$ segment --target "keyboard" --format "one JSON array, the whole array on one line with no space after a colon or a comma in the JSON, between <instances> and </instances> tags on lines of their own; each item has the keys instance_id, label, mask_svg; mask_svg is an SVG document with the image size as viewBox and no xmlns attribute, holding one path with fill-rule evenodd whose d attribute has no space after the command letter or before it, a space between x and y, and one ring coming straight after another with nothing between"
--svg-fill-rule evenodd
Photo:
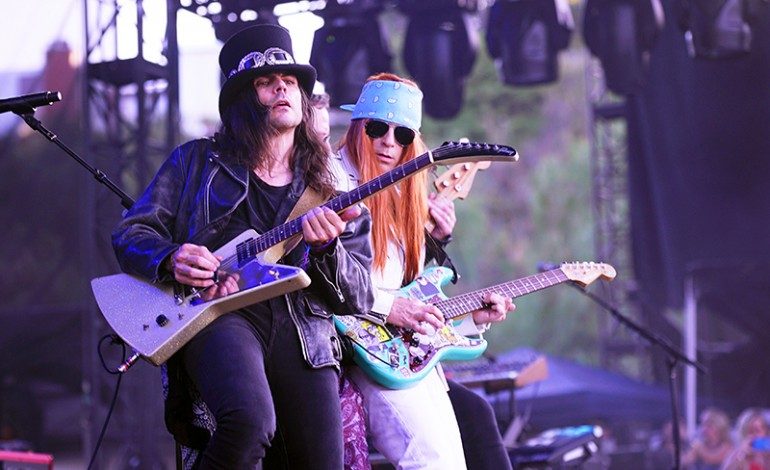
<instances>
[{"instance_id":1,"label":"keyboard","mask_svg":"<svg viewBox=\"0 0 770 470\"><path fill-rule=\"evenodd\" d=\"M518 361L495 361L487 359L459 362L442 362L446 377L469 387L478 387L482 386L489 392L513 388L519 388L545 379L548 375L547 362L545 356L534 356Z\"/></svg>"}]
</instances>

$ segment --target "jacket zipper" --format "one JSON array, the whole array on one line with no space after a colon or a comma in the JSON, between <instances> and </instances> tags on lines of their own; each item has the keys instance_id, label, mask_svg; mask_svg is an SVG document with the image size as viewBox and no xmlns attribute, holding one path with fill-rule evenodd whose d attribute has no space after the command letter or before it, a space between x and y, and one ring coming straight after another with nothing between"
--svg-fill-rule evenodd
<instances>
[{"instance_id":1,"label":"jacket zipper","mask_svg":"<svg viewBox=\"0 0 770 470\"><path fill-rule=\"evenodd\" d=\"M299 321L294 310L293 306L288 294L284 294L284 299L287 305L288 311L297 332L300 341L304 359L305 359L306 363L310 364L309 355L306 344L304 336L299 325Z\"/></svg>"},{"instance_id":2,"label":"jacket zipper","mask_svg":"<svg viewBox=\"0 0 770 470\"><path fill-rule=\"evenodd\" d=\"M332 283L321 268L318 266L318 262L319 261L315 260L316 268L322 276L328 285L332 287L341 303L345 303L345 299L342 293L340 288L338 287L339 281L339 270L334 270L336 271L335 275L335 279L336 283ZM323 256L332 256L326 254Z\"/></svg>"}]
</instances>

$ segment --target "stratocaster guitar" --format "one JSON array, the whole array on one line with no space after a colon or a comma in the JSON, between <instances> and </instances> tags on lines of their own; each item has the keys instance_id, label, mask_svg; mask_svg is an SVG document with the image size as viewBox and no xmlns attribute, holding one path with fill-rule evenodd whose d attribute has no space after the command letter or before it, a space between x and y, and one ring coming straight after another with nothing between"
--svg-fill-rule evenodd
<instances>
[{"instance_id":1,"label":"stratocaster guitar","mask_svg":"<svg viewBox=\"0 0 770 470\"><path fill-rule=\"evenodd\" d=\"M589 262L577 263L564 263L559 268L449 298L440 289L454 277L452 271L445 267L430 267L411 283L397 291L396 295L413 298L437 306L446 320L445 326L431 334L423 335L410 330L388 325L384 327L353 316L335 316L336 329L352 341L355 361L373 380L386 387L393 389L407 388L415 384L428 374L439 361L444 359L469 360L480 356L488 345L483 338L465 336L457 333L452 321L483 307L483 297L488 292L499 293L512 299L570 280L586 286L598 278L612 280L616 274L615 269L609 264Z\"/></svg>"},{"instance_id":2,"label":"stratocaster guitar","mask_svg":"<svg viewBox=\"0 0 770 470\"><path fill-rule=\"evenodd\" d=\"M216 296L216 285L202 291L186 291L177 283L154 284L136 276L121 274L92 279L92 290L103 315L116 334L135 350L134 359L142 357L155 365L162 364L203 328L222 314L308 286L311 279L297 267L269 264L277 261L273 247L302 234L301 217L297 217L260 235L250 229L214 253L224 258L216 277L229 285L237 284L228 296ZM433 165L487 160L491 161L514 162L519 158L513 147L483 143L445 142L441 147L425 153L390 171L326 202L323 206L339 212L396 183Z\"/></svg>"}]
</instances>

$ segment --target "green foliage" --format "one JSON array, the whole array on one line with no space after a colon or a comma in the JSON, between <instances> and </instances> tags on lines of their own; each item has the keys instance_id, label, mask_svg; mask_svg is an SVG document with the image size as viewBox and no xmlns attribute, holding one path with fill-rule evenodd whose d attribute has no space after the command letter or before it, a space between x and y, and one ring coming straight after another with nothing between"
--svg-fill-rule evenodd
<instances>
[{"instance_id":1,"label":"green foliage","mask_svg":"<svg viewBox=\"0 0 770 470\"><path fill-rule=\"evenodd\" d=\"M589 151L586 128L586 103L583 76L583 54L581 50L566 51L560 59L561 77L556 84L524 88L503 86L492 61L481 48L473 73L467 81L462 112L452 120L440 121L425 117L422 130L427 142L433 147L444 141L467 137L472 140L512 145L519 151L521 158L517 164L495 163L488 169L479 173L467 200L455 202L458 219L453 242L448 250L461 274L461 281L447 289L449 296L533 274L539 261L593 261L593 227L591 217ZM517 310L508 321L495 326L487 335L492 353L519 346L528 346L546 352L570 357L593 363L597 363L598 327L595 309L564 284L517 299Z\"/></svg>"}]
</instances>

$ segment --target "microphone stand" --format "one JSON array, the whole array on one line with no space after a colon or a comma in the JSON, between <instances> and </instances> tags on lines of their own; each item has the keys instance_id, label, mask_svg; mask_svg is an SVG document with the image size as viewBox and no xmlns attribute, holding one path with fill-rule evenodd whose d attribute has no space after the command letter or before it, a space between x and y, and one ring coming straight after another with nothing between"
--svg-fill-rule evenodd
<instances>
[{"instance_id":1,"label":"microphone stand","mask_svg":"<svg viewBox=\"0 0 770 470\"><path fill-rule=\"evenodd\" d=\"M681 442L679 430L679 418L678 395L676 385L676 366L680 362L693 367L701 373L707 373L706 368L696 360L686 357L681 351L674 347L668 339L652 331L646 329L621 313L615 307L598 296L588 291L581 285L573 281L568 284L612 314L617 321L629 328L648 341L651 345L660 347L666 353L669 376L669 390L671 398L672 418L672 428L674 448L674 470L680 470L681 461Z\"/></svg>"},{"instance_id":2,"label":"microphone stand","mask_svg":"<svg viewBox=\"0 0 770 470\"><path fill-rule=\"evenodd\" d=\"M135 201L112 182L106 174L101 170L97 169L90 165L72 150L58 139L58 136L43 126L41 122L34 117L34 109L30 107L30 111L20 112L15 113L20 116L31 128L40 133L47 139L55 144L90 172L96 180L103 184L121 199L121 203L125 209L129 209Z\"/></svg>"},{"instance_id":3,"label":"microphone stand","mask_svg":"<svg viewBox=\"0 0 770 470\"><path fill-rule=\"evenodd\" d=\"M120 198L122 206L127 210L131 208L135 201L116 185L103 171L92 166L85 161L75 152L66 145L60 141L57 135L45 127L34 115L35 109L31 107L20 112L14 111L14 113L20 116L30 127L41 134L48 140L56 145L92 174L96 180L104 185ZM134 354L126 360L117 368L116 372L109 372L113 374L117 374L118 378L111 403L88 465L88 469L91 469L100 447L112 414L118 395L123 374L138 360L139 354L134 351ZM105 365L103 359L101 364Z\"/></svg>"},{"instance_id":4,"label":"microphone stand","mask_svg":"<svg viewBox=\"0 0 770 470\"><path fill-rule=\"evenodd\" d=\"M119 197L122 205L126 210L131 208L135 201L115 184L102 170L93 167L84 160L76 153L58 139L57 135L42 125L40 121L34 117L35 108L30 108L22 112L14 112L19 116L33 129L37 131L50 141L55 144L91 173L95 179L104 185ZM117 368L117 372L121 374L126 372L140 357L139 353L135 352Z\"/></svg>"}]
</instances>

